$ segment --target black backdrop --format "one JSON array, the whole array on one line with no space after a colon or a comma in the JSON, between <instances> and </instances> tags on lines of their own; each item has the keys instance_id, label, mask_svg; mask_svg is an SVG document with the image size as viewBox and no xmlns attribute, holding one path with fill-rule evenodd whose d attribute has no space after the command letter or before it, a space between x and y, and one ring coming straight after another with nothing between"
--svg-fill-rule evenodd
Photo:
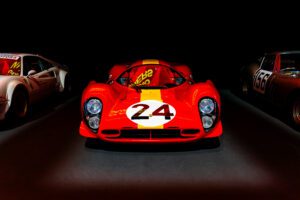
<instances>
[{"instance_id":1,"label":"black backdrop","mask_svg":"<svg viewBox=\"0 0 300 200\"><path fill-rule=\"evenodd\" d=\"M20 7L14 10L14 14L19 14L17 20L9 18L8 14L2 12L5 17L2 21L0 52L27 52L41 54L58 62L68 65L71 69L76 80L83 87L89 80L96 79L103 82L107 76L107 71L114 63L131 62L137 59L148 58L159 58L167 61L185 63L191 67L197 80L212 79L220 87L232 87L237 79L239 69L245 64L253 60L267 51L300 49L299 36L297 25L297 17L290 13L277 15L282 5L276 10L258 5L235 7L227 8L231 5L204 5L200 6L186 5L177 5L174 9L173 4L161 6L154 2L140 5L143 9L134 8L128 9L118 3L109 10L101 6L92 5L87 2L74 7L74 5L46 4L24 9Z\"/></svg>"}]
</instances>

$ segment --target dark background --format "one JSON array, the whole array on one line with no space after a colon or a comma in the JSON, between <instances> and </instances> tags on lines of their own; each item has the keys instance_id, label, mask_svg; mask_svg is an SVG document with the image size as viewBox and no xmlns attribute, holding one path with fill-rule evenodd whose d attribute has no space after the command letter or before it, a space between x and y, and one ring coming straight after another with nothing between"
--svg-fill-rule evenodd
<instances>
[{"instance_id":1,"label":"dark background","mask_svg":"<svg viewBox=\"0 0 300 200\"><path fill-rule=\"evenodd\" d=\"M47 3L18 5L10 5L10 9L2 9L2 15L6 17L2 20L0 52L24 52L37 53L69 66L73 72L74 80L83 88L89 80L95 79L103 82L107 77L107 71L113 64L125 62L132 62L138 59L149 58L157 58L172 62L187 63L192 69L196 80L212 79L218 87L232 88L236 83L241 67L267 52L274 51L299 49L299 36L296 7L281 4L271 8L268 4L245 3L241 5L234 3L222 3L214 2L193 5L188 3L181 4L167 3L163 4L153 1L142 4L111 2L112 5L95 5L89 1L76 4Z\"/></svg>"},{"instance_id":2,"label":"dark background","mask_svg":"<svg viewBox=\"0 0 300 200\"><path fill-rule=\"evenodd\" d=\"M62 107L52 106L58 103L50 99L45 103L36 107L28 121L16 127L2 128L0 149L1 195L4 199L22 198L29 199L66 199L114 197L125 199L132 196L160 199L171 199L180 197L202 197L210 199L261 199L299 199L299 133L279 121L228 92L221 91L224 114L222 121L224 128L224 137L221 147L215 150L198 149L192 150L172 149L165 152L126 150L90 150L84 147L84 139L78 135L78 128L80 119L79 100L66 101ZM127 0L123 3L111 1L111 6L99 1L97 6L88 1L76 3L70 2L41 1L36 3L14 1L10 6L1 1L0 16L0 52L24 52L37 53L69 66L80 93L89 80L96 79L103 81L107 78L107 71L114 63L129 62L145 58L159 58L167 61L186 63L192 68L196 80L212 79L219 88L232 88L236 85L240 68L265 52L271 51L300 49L299 28L299 7L295 5L271 2L250 3L243 1L239 3L227 1L223 3L212 1L192 5L186 1L176 5L172 2L143 1L131 3Z\"/></svg>"}]
</instances>

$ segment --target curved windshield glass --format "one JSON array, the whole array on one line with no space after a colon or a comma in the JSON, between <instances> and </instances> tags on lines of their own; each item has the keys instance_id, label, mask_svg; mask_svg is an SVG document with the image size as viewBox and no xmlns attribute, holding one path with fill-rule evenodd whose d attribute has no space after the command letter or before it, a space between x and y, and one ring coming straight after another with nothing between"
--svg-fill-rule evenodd
<instances>
[{"instance_id":1,"label":"curved windshield glass","mask_svg":"<svg viewBox=\"0 0 300 200\"><path fill-rule=\"evenodd\" d=\"M298 53L294 53L296 54L282 54L281 57L281 71L300 71L300 54Z\"/></svg>"},{"instance_id":2,"label":"curved windshield glass","mask_svg":"<svg viewBox=\"0 0 300 200\"><path fill-rule=\"evenodd\" d=\"M18 76L19 76L21 72L21 66L20 59L15 60L15 59L0 58L0 75Z\"/></svg>"},{"instance_id":3,"label":"curved windshield glass","mask_svg":"<svg viewBox=\"0 0 300 200\"><path fill-rule=\"evenodd\" d=\"M154 65L143 65L130 68L121 74L117 80L118 83L125 86L136 88L169 88L177 86L182 84L186 81L185 80L178 72L173 69L172 68L161 65L156 64Z\"/></svg>"}]
</instances>

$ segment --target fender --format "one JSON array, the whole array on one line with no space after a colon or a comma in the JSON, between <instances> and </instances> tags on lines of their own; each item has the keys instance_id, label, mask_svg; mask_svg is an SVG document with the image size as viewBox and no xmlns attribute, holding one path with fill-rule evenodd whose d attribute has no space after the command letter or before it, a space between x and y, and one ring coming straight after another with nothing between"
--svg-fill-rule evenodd
<instances>
[{"instance_id":1,"label":"fender","mask_svg":"<svg viewBox=\"0 0 300 200\"><path fill-rule=\"evenodd\" d=\"M65 86L65 79L68 74L68 72L64 70L61 70L60 68L58 75L59 76L58 79L60 82L59 92L62 92L64 90Z\"/></svg>"},{"instance_id":2,"label":"fender","mask_svg":"<svg viewBox=\"0 0 300 200\"><path fill-rule=\"evenodd\" d=\"M88 99L92 98L96 98L100 99L105 106L104 105L103 109L108 109L113 105L116 98L117 98L118 94L112 90L111 86L103 83L98 83L94 81L90 81L88 85L84 91L82 96L81 103L82 109L84 105L84 104Z\"/></svg>"},{"instance_id":3,"label":"fender","mask_svg":"<svg viewBox=\"0 0 300 200\"><path fill-rule=\"evenodd\" d=\"M7 93L6 91L8 101L8 105L11 106L12 99L13 95L14 92L17 87L22 87L25 91L26 92L28 97L29 97L28 93L28 89L26 87L22 82L18 81L12 81L14 82L10 82L7 86ZM30 98L28 99L29 101L30 103Z\"/></svg>"},{"instance_id":4,"label":"fender","mask_svg":"<svg viewBox=\"0 0 300 200\"><path fill-rule=\"evenodd\" d=\"M220 96L212 81L209 80L203 83L197 83L192 85L187 92L187 94L186 94L189 98L187 99L190 99L192 104L197 104L200 99L201 98L205 96L209 96L213 98L217 101L218 104L220 104Z\"/></svg>"}]
</instances>

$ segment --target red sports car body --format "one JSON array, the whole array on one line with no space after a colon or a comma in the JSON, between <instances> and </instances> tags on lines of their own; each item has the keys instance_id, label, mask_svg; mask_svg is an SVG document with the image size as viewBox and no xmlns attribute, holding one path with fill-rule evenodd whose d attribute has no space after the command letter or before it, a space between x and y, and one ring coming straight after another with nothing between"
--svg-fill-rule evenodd
<instances>
[{"instance_id":1,"label":"red sports car body","mask_svg":"<svg viewBox=\"0 0 300 200\"><path fill-rule=\"evenodd\" d=\"M97 138L103 141L109 142L126 143L175 143L196 141L205 138L218 138L222 133L222 125L220 119L220 98L218 93L212 82L208 81L201 83L196 83L193 81L190 69L185 65L172 65L160 60L142 60L129 65L115 65L110 71L108 83L98 83L92 80L84 91L82 97L81 105L82 119L80 126L80 134L87 138Z\"/></svg>"}]
</instances>

